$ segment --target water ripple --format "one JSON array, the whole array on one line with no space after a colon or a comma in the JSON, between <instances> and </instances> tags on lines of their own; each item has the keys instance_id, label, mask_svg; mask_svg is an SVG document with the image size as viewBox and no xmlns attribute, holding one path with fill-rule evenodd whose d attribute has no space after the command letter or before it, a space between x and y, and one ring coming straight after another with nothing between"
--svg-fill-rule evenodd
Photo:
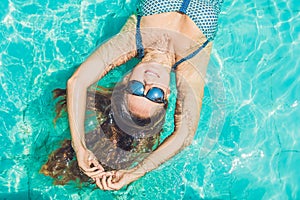
<instances>
[{"instance_id":1,"label":"water ripple","mask_svg":"<svg viewBox=\"0 0 300 200\"><path fill-rule=\"evenodd\" d=\"M54 103L51 98L51 90L58 87L65 87L66 81L78 66L97 46L119 30L126 19L134 10L136 1L120 0L115 1L75 0L54 1L28 0L2 0L0 7L0 101L0 135L1 145L0 197L20 197L64 199L95 198L124 199L152 197L156 199L172 198L179 199L294 199L300 198L298 169L300 146L299 142L300 100L300 67L299 63L300 41L299 1L293 0L286 2L282 0L254 1L225 1L220 15L219 30L215 40L212 58L219 69L225 88L225 122L218 138L214 138L213 143L217 143L206 157L201 157L201 148L205 147L203 134L209 127L212 109L209 103L203 107L201 119L195 140L191 146L155 171L150 173L130 186L128 190L110 193L94 190L91 185L78 190L73 183L66 186L53 186L51 179L38 173L40 166L46 159L49 153L58 146L62 138L69 137L66 115L59 121L55 129L52 123Z\"/></svg>"}]
</instances>

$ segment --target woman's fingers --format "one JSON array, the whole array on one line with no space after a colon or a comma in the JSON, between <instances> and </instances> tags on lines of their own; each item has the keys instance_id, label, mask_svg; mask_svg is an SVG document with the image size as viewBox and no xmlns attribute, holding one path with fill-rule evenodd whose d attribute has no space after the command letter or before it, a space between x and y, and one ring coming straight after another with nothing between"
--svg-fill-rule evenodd
<instances>
[{"instance_id":1,"label":"woman's fingers","mask_svg":"<svg viewBox=\"0 0 300 200\"><path fill-rule=\"evenodd\" d=\"M112 178L112 176L110 176L107 178L108 177L104 175L100 180L100 178L96 178L96 185L102 190L112 190L112 188L108 187L107 183L108 181L110 185Z\"/></svg>"},{"instance_id":2,"label":"woman's fingers","mask_svg":"<svg viewBox=\"0 0 300 200\"><path fill-rule=\"evenodd\" d=\"M91 177L94 178L102 178L105 174L105 176L109 176L113 173L109 172L106 172L98 171L94 173L90 173Z\"/></svg>"},{"instance_id":3,"label":"woman's fingers","mask_svg":"<svg viewBox=\"0 0 300 200\"><path fill-rule=\"evenodd\" d=\"M98 168L100 170L104 171L104 169L95 156L91 153L89 156L88 161L90 167L92 165Z\"/></svg>"},{"instance_id":4,"label":"woman's fingers","mask_svg":"<svg viewBox=\"0 0 300 200\"><path fill-rule=\"evenodd\" d=\"M108 187L108 182L111 183L112 176L106 177L108 176L103 176L103 177L101 182L104 189L105 190L113 190L113 188Z\"/></svg>"},{"instance_id":5,"label":"woman's fingers","mask_svg":"<svg viewBox=\"0 0 300 200\"><path fill-rule=\"evenodd\" d=\"M99 177L95 178L96 184L101 190L116 190L120 189L120 184L118 183L114 183L112 182L113 178L113 176L111 175L103 174L102 178ZM111 174L113 174L113 172L109 172ZM103 173L107 173L107 172L105 172Z\"/></svg>"},{"instance_id":6,"label":"woman's fingers","mask_svg":"<svg viewBox=\"0 0 300 200\"><path fill-rule=\"evenodd\" d=\"M107 189L106 177L107 176L103 175L101 180L101 184L102 184L104 190L108 190Z\"/></svg>"},{"instance_id":7,"label":"woman's fingers","mask_svg":"<svg viewBox=\"0 0 300 200\"><path fill-rule=\"evenodd\" d=\"M103 172L101 169L100 171L98 167L87 168L85 169L81 167L80 168L80 169L83 173L92 178L98 177L100 173L104 173Z\"/></svg>"},{"instance_id":8,"label":"woman's fingers","mask_svg":"<svg viewBox=\"0 0 300 200\"><path fill-rule=\"evenodd\" d=\"M94 172L100 169L97 168L99 167L94 167L90 168L86 167L80 167L81 171L85 172L83 173L90 172Z\"/></svg>"},{"instance_id":9,"label":"woman's fingers","mask_svg":"<svg viewBox=\"0 0 300 200\"><path fill-rule=\"evenodd\" d=\"M105 174L106 173L97 169L97 171L89 172L85 172L85 174L92 178L96 178L100 177L100 179L103 173Z\"/></svg>"},{"instance_id":10,"label":"woman's fingers","mask_svg":"<svg viewBox=\"0 0 300 200\"><path fill-rule=\"evenodd\" d=\"M112 178L114 177L110 176L107 181L107 187L111 189L112 190L118 190L122 187L120 187L120 183L119 182L115 182L111 181L114 179Z\"/></svg>"},{"instance_id":11,"label":"woman's fingers","mask_svg":"<svg viewBox=\"0 0 300 200\"><path fill-rule=\"evenodd\" d=\"M107 180L107 187L111 189L109 190L115 189L111 186L113 186L112 182L112 178L114 177L110 176Z\"/></svg>"},{"instance_id":12,"label":"woman's fingers","mask_svg":"<svg viewBox=\"0 0 300 200\"><path fill-rule=\"evenodd\" d=\"M100 180L100 178L96 178L96 185L102 190L104 190Z\"/></svg>"},{"instance_id":13,"label":"woman's fingers","mask_svg":"<svg viewBox=\"0 0 300 200\"><path fill-rule=\"evenodd\" d=\"M92 164L99 169L99 170L104 171L104 169L100 163L99 163L97 159L93 159Z\"/></svg>"}]
</instances>

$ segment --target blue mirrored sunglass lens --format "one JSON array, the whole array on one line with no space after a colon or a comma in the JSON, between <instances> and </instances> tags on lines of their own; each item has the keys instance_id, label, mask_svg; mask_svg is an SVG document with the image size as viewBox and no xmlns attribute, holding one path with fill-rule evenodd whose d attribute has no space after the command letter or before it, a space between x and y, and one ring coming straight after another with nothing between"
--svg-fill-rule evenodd
<instances>
[{"instance_id":1,"label":"blue mirrored sunglass lens","mask_svg":"<svg viewBox=\"0 0 300 200\"><path fill-rule=\"evenodd\" d=\"M131 94L142 96L144 95L144 86L141 82L137 81L131 81L129 84L128 88Z\"/></svg>"},{"instance_id":2,"label":"blue mirrored sunglass lens","mask_svg":"<svg viewBox=\"0 0 300 200\"><path fill-rule=\"evenodd\" d=\"M151 100L157 102L163 102L164 100L164 93L162 89L155 87L154 87L150 89L147 94L146 97Z\"/></svg>"}]
</instances>

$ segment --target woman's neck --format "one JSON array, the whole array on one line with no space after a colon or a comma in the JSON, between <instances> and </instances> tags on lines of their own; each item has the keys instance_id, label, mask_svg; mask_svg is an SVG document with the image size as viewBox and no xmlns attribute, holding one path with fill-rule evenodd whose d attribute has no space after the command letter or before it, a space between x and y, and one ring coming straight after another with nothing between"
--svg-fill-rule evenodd
<instances>
[{"instance_id":1,"label":"woman's neck","mask_svg":"<svg viewBox=\"0 0 300 200\"><path fill-rule=\"evenodd\" d=\"M175 54L173 44L170 39L169 36L165 35L162 35L164 36L160 38L154 42L147 48L145 50L145 56L142 61L145 62L154 62L159 63L163 65L171 68L171 66L173 66L175 62Z\"/></svg>"}]
</instances>

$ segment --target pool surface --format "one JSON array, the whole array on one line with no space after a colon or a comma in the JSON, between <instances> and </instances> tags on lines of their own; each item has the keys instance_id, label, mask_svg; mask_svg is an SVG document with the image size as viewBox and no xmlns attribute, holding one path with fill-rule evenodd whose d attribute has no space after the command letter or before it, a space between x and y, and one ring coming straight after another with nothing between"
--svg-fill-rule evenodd
<instances>
[{"instance_id":1,"label":"pool surface","mask_svg":"<svg viewBox=\"0 0 300 200\"><path fill-rule=\"evenodd\" d=\"M199 127L193 143L174 158L129 186L128 189L114 192L102 191L90 185L79 187L75 182L64 186L53 186L52 179L43 175L38 172L50 153L57 148L62 140L70 137L66 115L59 119L55 128L52 122L55 115L51 91L56 88L65 88L67 80L77 68L99 44L118 32L128 17L136 10L136 0L63 0L59 1L49 0L1 0L0 7L0 150L0 199L153 199L286 199L300 199L300 176L299 172L300 160L300 63L300 0L232 1L224 1L219 19L219 30L214 43L208 77L212 82L216 69L224 87L222 111L225 111L220 128L208 132L215 119L213 115L214 107L209 101L214 88L205 87L205 99L209 102L203 105ZM112 73L110 78L120 77L121 72L117 70ZM207 144L207 137L212 144Z\"/></svg>"}]
</instances>

